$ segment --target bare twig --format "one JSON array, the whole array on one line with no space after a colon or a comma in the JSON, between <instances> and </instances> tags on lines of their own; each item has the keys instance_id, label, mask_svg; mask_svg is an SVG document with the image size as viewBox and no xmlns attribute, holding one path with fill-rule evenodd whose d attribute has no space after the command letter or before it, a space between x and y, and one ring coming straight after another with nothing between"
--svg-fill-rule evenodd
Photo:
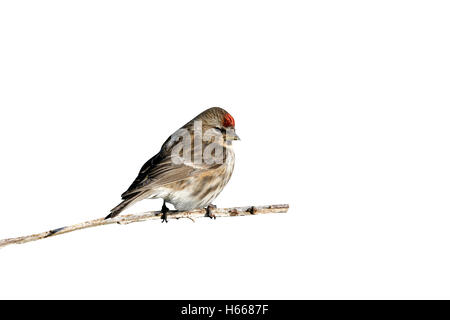
<instances>
[{"instance_id":1,"label":"bare twig","mask_svg":"<svg viewBox=\"0 0 450 320\"><path fill-rule=\"evenodd\" d=\"M6 246L12 244L19 244L46 238L74 231L98 226L118 223L119 224L127 224L136 222L140 222L148 220L160 219L161 215L161 211L154 211L136 215L124 215L109 219L101 218L80 223L69 226L54 229L44 232L31 235L0 240L0 247ZM215 208L210 210L216 217L223 217L244 216L271 213L284 213L288 211L290 205L284 204L279 205L253 206L226 208ZM174 211L170 211L166 214L168 219L174 219L187 218L194 221L194 218L201 218L206 216L206 209L197 209L195 210L182 212Z\"/></svg>"}]
</instances>

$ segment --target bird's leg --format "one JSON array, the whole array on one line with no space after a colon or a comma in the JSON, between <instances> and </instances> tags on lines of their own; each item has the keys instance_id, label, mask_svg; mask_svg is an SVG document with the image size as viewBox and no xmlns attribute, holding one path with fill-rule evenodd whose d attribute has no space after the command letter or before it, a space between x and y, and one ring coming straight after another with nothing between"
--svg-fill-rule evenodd
<instances>
[{"instance_id":1,"label":"bird's leg","mask_svg":"<svg viewBox=\"0 0 450 320\"><path fill-rule=\"evenodd\" d=\"M206 207L206 217L208 217L212 219L216 219L216 217L214 213L212 213L212 209L216 209L217 207L218 206L214 205L211 204Z\"/></svg>"},{"instance_id":2,"label":"bird's leg","mask_svg":"<svg viewBox=\"0 0 450 320\"><path fill-rule=\"evenodd\" d=\"M165 222L167 223L168 222L167 217L167 212L169 212L169 210L165 204L165 200L164 199L163 205L161 209L162 214L161 219L162 219L162 223Z\"/></svg>"}]
</instances>

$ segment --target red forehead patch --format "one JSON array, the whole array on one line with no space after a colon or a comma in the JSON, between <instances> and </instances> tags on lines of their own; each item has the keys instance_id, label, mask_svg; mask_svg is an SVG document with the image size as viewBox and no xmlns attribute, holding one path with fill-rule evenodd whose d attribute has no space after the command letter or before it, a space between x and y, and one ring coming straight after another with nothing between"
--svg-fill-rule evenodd
<instances>
[{"instance_id":1,"label":"red forehead patch","mask_svg":"<svg viewBox=\"0 0 450 320\"><path fill-rule=\"evenodd\" d=\"M233 127L235 126L235 122L233 117L229 114L228 113L224 116L223 125L225 127Z\"/></svg>"}]
</instances>

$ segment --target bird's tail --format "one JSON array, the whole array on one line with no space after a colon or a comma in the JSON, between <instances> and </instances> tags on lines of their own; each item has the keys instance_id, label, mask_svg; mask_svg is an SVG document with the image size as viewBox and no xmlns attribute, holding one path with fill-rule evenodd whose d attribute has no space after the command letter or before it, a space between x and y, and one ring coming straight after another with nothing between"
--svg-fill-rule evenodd
<instances>
[{"instance_id":1,"label":"bird's tail","mask_svg":"<svg viewBox=\"0 0 450 320\"><path fill-rule=\"evenodd\" d=\"M107 219L113 218L118 215L122 211L130 204L130 201L128 200L124 200L118 205L112 209L111 208L110 214L105 217L105 221Z\"/></svg>"},{"instance_id":2,"label":"bird's tail","mask_svg":"<svg viewBox=\"0 0 450 320\"><path fill-rule=\"evenodd\" d=\"M108 219L116 217L118 215L125 209L129 206L142 199L143 194L141 193L139 193L134 196L128 199L123 200L120 204L113 208L108 216L105 217L105 220Z\"/></svg>"}]
</instances>

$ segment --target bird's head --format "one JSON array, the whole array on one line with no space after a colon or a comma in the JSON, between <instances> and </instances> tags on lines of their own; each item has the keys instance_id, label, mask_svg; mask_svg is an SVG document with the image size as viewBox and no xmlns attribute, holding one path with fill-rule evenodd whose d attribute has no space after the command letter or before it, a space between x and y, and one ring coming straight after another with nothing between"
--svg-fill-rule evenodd
<instances>
[{"instance_id":1,"label":"bird's head","mask_svg":"<svg viewBox=\"0 0 450 320\"><path fill-rule=\"evenodd\" d=\"M240 140L239 136L236 134L235 127L235 121L233 117L225 110L218 107L214 107L206 110L197 116L194 120L201 120L204 131L212 129L218 132L223 135L224 141L230 142L234 140Z\"/></svg>"}]
</instances>

